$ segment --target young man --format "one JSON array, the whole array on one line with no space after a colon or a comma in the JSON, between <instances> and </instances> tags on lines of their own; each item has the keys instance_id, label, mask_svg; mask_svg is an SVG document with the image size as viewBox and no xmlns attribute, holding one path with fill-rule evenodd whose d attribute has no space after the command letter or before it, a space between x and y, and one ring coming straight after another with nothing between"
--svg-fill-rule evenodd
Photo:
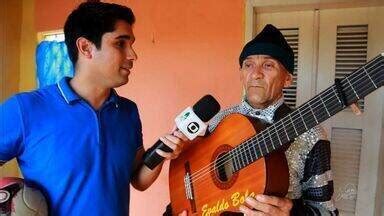
<instances>
[{"instance_id":1,"label":"young man","mask_svg":"<svg viewBox=\"0 0 384 216\"><path fill-rule=\"evenodd\" d=\"M297 138L285 152L289 166L290 180L290 185L287 197L283 198L264 195L258 195L255 199L248 197L246 203L240 207L240 211L248 215L332 215L339 214L332 200L333 190L333 183L330 165L330 143L326 139L326 135L320 127L315 127ZM253 40L246 44L239 57L240 69L240 77L245 93L244 99L240 104L220 112L212 121L209 128L211 132L226 115L233 113L239 113L271 123L288 114L290 110L283 100L283 88L290 86L292 82L292 75L294 68L294 54L281 32L272 25L267 25Z\"/></svg>"},{"instance_id":2,"label":"young man","mask_svg":"<svg viewBox=\"0 0 384 216\"><path fill-rule=\"evenodd\" d=\"M132 46L135 40L132 29L135 19L131 9L121 5L96 2L87 2L82 4L69 15L64 27L65 39L70 58L76 68L74 78L64 78L55 85L27 93L21 93L12 97L1 105L0 116L0 160L2 164L16 156L25 180L42 191L48 202L50 215L85 215L90 213L94 215L129 215L129 183L139 190L144 190L152 184L159 174L162 166L156 167L153 171L142 164L143 149L141 124L137 108L135 103L118 95L114 88L127 84L133 63L138 58ZM181 139L185 138L180 132L175 132L159 137L167 145L174 150L173 153L157 152L168 159L177 157L181 150Z\"/></svg>"}]
</instances>

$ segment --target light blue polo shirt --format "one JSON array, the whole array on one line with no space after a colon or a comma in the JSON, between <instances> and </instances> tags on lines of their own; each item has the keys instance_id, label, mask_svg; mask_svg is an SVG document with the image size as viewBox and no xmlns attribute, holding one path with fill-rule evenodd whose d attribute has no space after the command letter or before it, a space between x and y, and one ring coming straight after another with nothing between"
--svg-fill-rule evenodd
<instances>
[{"instance_id":1,"label":"light blue polo shirt","mask_svg":"<svg viewBox=\"0 0 384 216\"><path fill-rule=\"evenodd\" d=\"M57 84L31 92L17 94L1 104L0 115L0 161L8 161L16 156L25 180L33 184L41 190L49 201L51 215L67 216L72 215L122 215L126 216L129 211L129 185L132 174L133 163L136 153L142 146L142 135L141 124L136 104L128 99L118 96L113 89L110 96L99 110L95 110L84 100L73 91L69 84L70 78L64 78Z\"/></svg>"}]
</instances>

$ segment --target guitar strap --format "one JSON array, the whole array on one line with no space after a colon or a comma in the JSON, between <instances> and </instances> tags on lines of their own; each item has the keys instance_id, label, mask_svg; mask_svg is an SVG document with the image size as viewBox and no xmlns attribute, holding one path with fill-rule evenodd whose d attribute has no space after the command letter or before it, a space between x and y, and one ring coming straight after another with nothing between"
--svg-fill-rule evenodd
<instances>
[{"instance_id":1,"label":"guitar strap","mask_svg":"<svg viewBox=\"0 0 384 216\"><path fill-rule=\"evenodd\" d=\"M294 111L284 103L279 107L276 109L278 110L276 110L273 118L274 122L275 122L281 119L287 115L292 111Z\"/></svg>"},{"instance_id":2,"label":"guitar strap","mask_svg":"<svg viewBox=\"0 0 384 216\"><path fill-rule=\"evenodd\" d=\"M281 119L288 115L291 111L294 111L289 106L284 103L282 105L277 108L274 114L273 118L273 122L276 122ZM255 128L263 129L271 125L272 124L268 123L262 119L260 119L256 117L246 116L251 123L252 123ZM284 152L289 148L290 144L285 144L280 150ZM261 128L260 126L261 124Z\"/></svg>"}]
</instances>

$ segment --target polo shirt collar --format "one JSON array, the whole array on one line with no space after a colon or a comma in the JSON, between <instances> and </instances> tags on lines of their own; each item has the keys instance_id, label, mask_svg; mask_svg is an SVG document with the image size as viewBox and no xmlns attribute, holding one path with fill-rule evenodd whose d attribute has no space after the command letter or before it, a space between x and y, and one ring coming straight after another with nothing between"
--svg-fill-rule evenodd
<instances>
[{"instance_id":1,"label":"polo shirt collar","mask_svg":"<svg viewBox=\"0 0 384 216\"><path fill-rule=\"evenodd\" d=\"M118 99L119 97L117 93L114 89L111 89L110 95L106 101L105 100L105 104L107 104L111 103L115 104L116 107L118 107Z\"/></svg>"},{"instance_id":2,"label":"polo shirt collar","mask_svg":"<svg viewBox=\"0 0 384 216\"><path fill-rule=\"evenodd\" d=\"M75 101L77 100L81 100L81 98L72 88L69 84L69 81L72 79L69 77L63 77L57 84L57 85L62 96L68 104L70 104Z\"/></svg>"},{"instance_id":3,"label":"polo shirt collar","mask_svg":"<svg viewBox=\"0 0 384 216\"><path fill-rule=\"evenodd\" d=\"M57 84L57 85L62 96L68 104L70 104L75 101L83 99L72 89L72 88L69 83L69 81L73 78L67 77L63 77ZM113 103L117 108L118 106L118 99L119 97L117 93L114 89L111 89L111 91L110 95L106 101L105 100L105 104Z\"/></svg>"}]
</instances>

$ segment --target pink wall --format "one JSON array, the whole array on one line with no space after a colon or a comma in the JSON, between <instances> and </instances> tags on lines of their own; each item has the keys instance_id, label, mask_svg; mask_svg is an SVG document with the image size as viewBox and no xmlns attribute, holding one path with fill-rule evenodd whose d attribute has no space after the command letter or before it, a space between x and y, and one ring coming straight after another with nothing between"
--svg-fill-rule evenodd
<instances>
[{"instance_id":1,"label":"pink wall","mask_svg":"<svg viewBox=\"0 0 384 216\"><path fill-rule=\"evenodd\" d=\"M124 4L132 8L137 19L134 29L136 37L135 48L138 54L139 58L135 65L128 84L119 89L120 94L133 100L138 104L143 124L144 141L145 147L151 146L160 135L170 130L173 124L173 118L186 107L194 103L205 94L209 93L216 96L223 108L240 101L241 90L238 73L238 56L243 43L244 15L244 9L243 0L220 1L212 0L197 0L191 1L169 0L121 0L113 2ZM151 188L144 192L138 192L132 189L131 208L132 215L160 215L168 201L168 164L166 164L160 177ZM36 0L36 25L37 31L61 29L68 13L81 1L77 0L64 1Z\"/></svg>"}]
</instances>

